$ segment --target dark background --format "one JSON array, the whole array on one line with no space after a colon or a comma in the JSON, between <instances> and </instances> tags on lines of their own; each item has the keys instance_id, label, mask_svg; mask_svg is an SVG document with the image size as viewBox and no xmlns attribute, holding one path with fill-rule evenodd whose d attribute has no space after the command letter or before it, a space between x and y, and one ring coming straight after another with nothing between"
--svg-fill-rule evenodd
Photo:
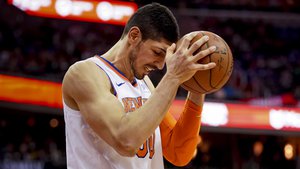
<instances>
[{"instance_id":1,"label":"dark background","mask_svg":"<svg viewBox=\"0 0 300 169\"><path fill-rule=\"evenodd\" d=\"M178 21L182 35L191 31L200 30L207 30L219 34L231 47L235 61L234 70L229 82L220 91L206 96L208 101L268 105L274 105L271 99L280 98L281 102L274 106L300 107L300 2L296 0L241 0L237 1L229 0L193 0L189 1L175 0L161 3L169 7L174 13ZM120 38L123 28L122 26L45 18L30 16L3 1L0 1L0 73L10 75L60 82L69 66L75 62L106 51ZM55 169L66 168L64 122L61 110L45 107L4 102L0 102L0 168L7 169L29 168L34 169ZM265 131L258 132L253 130L237 130L233 131L203 127L200 134L203 141L199 145L197 154L194 160L184 168L207 169L299 169L300 142L298 133L273 132ZM285 159L283 147L288 143L295 145L295 154L291 160ZM264 144L263 152L259 155L253 154L253 146L256 141ZM150 76L156 85L165 71L157 71ZM176 99L182 99L187 95L185 90L179 89ZM141 6L152 1L134 1ZM166 161L166 168L176 168ZM58 125L50 125L50 120Z\"/></svg>"}]
</instances>

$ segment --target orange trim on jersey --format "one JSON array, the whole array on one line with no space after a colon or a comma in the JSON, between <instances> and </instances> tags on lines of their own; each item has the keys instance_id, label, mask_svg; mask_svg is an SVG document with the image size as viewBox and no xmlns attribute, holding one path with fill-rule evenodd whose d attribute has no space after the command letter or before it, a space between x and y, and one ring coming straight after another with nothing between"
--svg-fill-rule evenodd
<instances>
[{"instance_id":1,"label":"orange trim on jersey","mask_svg":"<svg viewBox=\"0 0 300 169\"><path fill-rule=\"evenodd\" d=\"M148 139L149 143L148 141L149 151L149 158L152 159L155 153L155 133Z\"/></svg>"},{"instance_id":2,"label":"orange trim on jersey","mask_svg":"<svg viewBox=\"0 0 300 169\"><path fill-rule=\"evenodd\" d=\"M107 66L117 74L123 79L126 81L131 82L127 79L129 78L127 78L122 74L114 67L111 65L105 60L101 57L99 56L95 56L99 59Z\"/></svg>"},{"instance_id":3,"label":"orange trim on jersey","mask_svg":"<svg viewBox=\"0 0 300 169\"><path fill-rule=\"evenodd\" d=\"M136 154L138 158L145 158L148 153L148 150L147 141L145 141L142 146L143 147L140 147Z\"/></svg>"},{"instance_id":4,"label":"orange trim on jersey","mask_svg":"<svg viewBox=\"0 0 300 169\"><path fill-rule=\"evenodd\" d=\"M163 154L166 159L173 164L179 166L183 166L187 164L191 160L199 142L199 135L201 120L200 116L201 114L202 107L199 106L188 100L186 100L185 107L180 117L177 122L173 116L168 112L163 120L160 125L161 134L162 142Z\"/></svg>"}]
</instances>

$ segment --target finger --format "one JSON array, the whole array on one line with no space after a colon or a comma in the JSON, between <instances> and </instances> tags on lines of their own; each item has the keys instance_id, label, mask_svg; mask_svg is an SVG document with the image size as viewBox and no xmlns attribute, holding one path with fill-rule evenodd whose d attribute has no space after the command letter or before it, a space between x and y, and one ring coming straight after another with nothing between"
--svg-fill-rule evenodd
<instances>
[{"instance_id":1,"label":"finger","mask_svg":"<svg viewBox=\"0 0 300 169\"><path fill-rule=\"evenodd\" d=\"M204 45L209 39L210 38L206 35L202 37L192 44L190 48L189 47L188 55L193 55L199 48L200 50L200 47Z\"/></svg>"},{"instance_id":2,"label":"finger","mask_svg":"<svg viewBox=\"0 0 300 169\"><path fill-rule=\"evenodd\" d=\"M166 55L167 57L172 55L173 54L174 54L176 48L176 44L174 43L169 47L167 49L167 54Z\"/></svg>"},{"instance_id":3,"label":"finger","mask_svg":"<svg viewBox=\"0 0 300 169\"><path fill-rule=\"evenodd\" d=\"M190 43L194 37L195 37L201 32L199 31L195 31L197 32L192 32L184 36L182 42L179 46L177 51L183 51L187 49L188 49L188 48L190 45Z\"/></svg>"},{"instance_id":4,"label":"finger","mask_svg":"<svg viewBox=\"0 0 300 169\"><path fill-rule=\"evenodd\" d=\"M212 46L208 48L202 51L201 51L195 55L190 57L193 62L195 62L211 54L216 51L216 46Z\"/></svg>"},{"instance_id":5,"label":"finger","mask_svg":"<svg viewBox=\"0 0 300 169\"><path fill-rule=\"evenodd\" d=\"M201 71L206 70L208 70L214 68L216 65L216 63L212 62L205 64L200 64L196 63L191 65L190 66L189 68L193 70L203 70Z\"/></svg>"}]
</instances>

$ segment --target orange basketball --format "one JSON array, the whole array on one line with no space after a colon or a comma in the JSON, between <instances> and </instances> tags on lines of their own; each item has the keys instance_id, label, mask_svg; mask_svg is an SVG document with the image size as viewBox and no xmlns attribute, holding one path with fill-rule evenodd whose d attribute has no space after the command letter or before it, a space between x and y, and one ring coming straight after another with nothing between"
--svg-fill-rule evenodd
<instances>
[{"instance_id":1,"label":"orange basketball","mask_svg":"<svg viewBox=\"0 0 300 169\"><path fill-rule=\"evenodd\" d=\"M181 86L185 89L189 91L201 94L206 94L214 92L218 90L224 86L229 79L233 70L233 57L230 49L228 45L221 37L214 33L206 31L201 31L201 35L197 35L192 41L191 43L193 43L205 35L209 36L209 40L201 47L201 51L202 50L206 49L211 46L216 46L217 48L215 52L198 61L198 63L205 64L211 62L215 62L217 66L212 69L203 71L199 71L190 79L182 84Z\"/></svg>"}]
</instances>

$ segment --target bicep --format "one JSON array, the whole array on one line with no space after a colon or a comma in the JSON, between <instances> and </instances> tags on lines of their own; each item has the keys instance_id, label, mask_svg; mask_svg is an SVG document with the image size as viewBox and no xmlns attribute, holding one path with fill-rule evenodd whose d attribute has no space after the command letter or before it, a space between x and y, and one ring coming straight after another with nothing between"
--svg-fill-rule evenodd
<instances>
[{"instance_id":1,"label":"bicep","mask_svg":"<svg viewBox=\"0 0 300 169\"><path fill-rule=\"evenodd\" d=\"M97 134L109 144L112 145L116 144L115 142L117 133L116 130L124 112L123 106L114 95L110 92L111 86L109 79L103 70L99 69L94 63L83 63L80 65L75 66L68 71L65 77L64 84L67 91L66 92L76 103L84 119Z\"/></svg>"}]
</instances>

